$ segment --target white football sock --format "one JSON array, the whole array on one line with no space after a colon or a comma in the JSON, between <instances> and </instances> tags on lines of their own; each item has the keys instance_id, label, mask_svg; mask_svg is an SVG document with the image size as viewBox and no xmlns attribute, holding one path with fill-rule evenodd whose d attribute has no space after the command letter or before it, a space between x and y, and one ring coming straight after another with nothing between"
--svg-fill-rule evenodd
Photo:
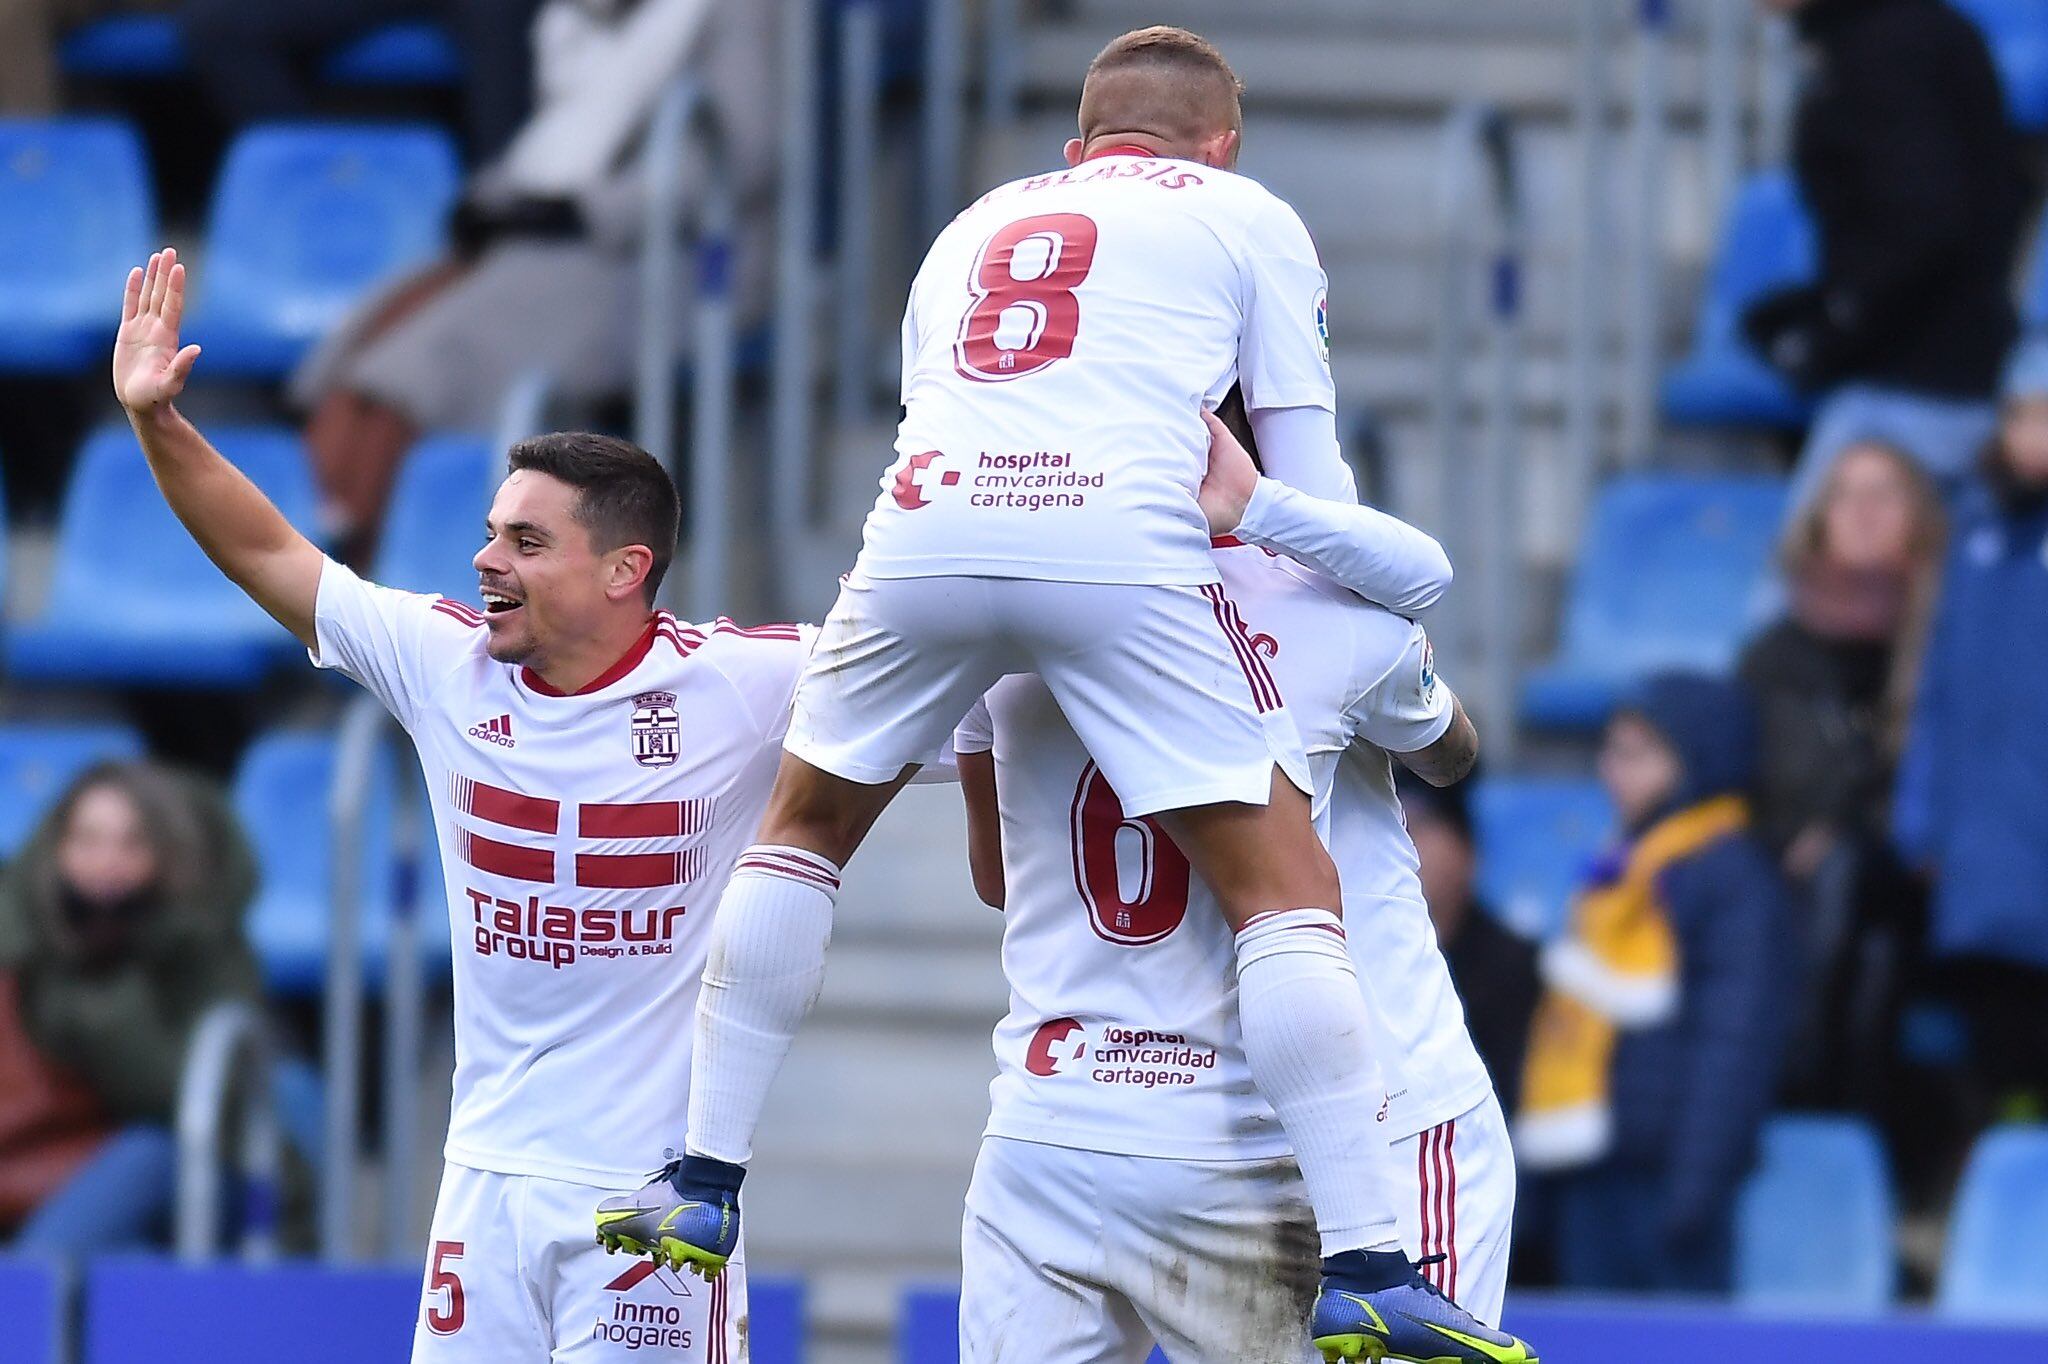
<instances>
[{"instance_id":1,"label":"white football sock","mask_svg":"<svg viewBox=\"0 0 2048 1364\"><path fill-rule=\"evenodd\" d=\"M696 1020L686 1152L743 1165L751 1158L751 1143L770 1087L797 1030L821 993L840 869L818 854L791 847L755 844L740 856L714 920Z\"/></svg>"},{"instance_id":2,"label":"white football sock","mask_svg":"<svg viewBox=\"0 0 2048 1364\"><path fill-rule=\"evenodd\" d=\"M1262 914L1236 935L1240 1019L1246 1055L1255 1084L1276 1112L1294 1148L1316 1216L1324 1256L1354 1249L1399 1249L1391 1149L1377 1117L1386 1095L1374 1045L1376 1030L1347 951L1340 920L1327 910L1299 909Z\"/></svg>"}]
</instances>

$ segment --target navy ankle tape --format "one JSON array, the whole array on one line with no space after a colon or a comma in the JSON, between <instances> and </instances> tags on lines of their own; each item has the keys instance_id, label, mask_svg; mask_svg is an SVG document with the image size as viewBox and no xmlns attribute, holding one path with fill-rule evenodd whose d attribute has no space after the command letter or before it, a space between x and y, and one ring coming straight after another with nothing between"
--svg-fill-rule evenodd
<instances>
[{"instance_id":1,"label":"navy ankle tape","mask_svg":"<svg viewBox=\"0 0 2048 1364\"><path fill-rule=\"evenodd\" d=\"M746 1167L708 1157L685 1155L671 1178L672 1187L687 1197L711 1191L737 1195L746 1174Z\"/></svg>"},{"instance_id":2,"label":"navy ankle tape","mask_svg":"<svg viewBox=\"0 0 2048 1364\"><path fill-rule=\"evenodd\" d=\"M1399 1250L1385 1251L1349 1250L1323 1259L1321 1269L1326 1282L1332 1286L1356 1292L1367 1293L1393 1287L1408 1281L1414 1271L1405 1253Z\"/></svg>"}]
</instances>

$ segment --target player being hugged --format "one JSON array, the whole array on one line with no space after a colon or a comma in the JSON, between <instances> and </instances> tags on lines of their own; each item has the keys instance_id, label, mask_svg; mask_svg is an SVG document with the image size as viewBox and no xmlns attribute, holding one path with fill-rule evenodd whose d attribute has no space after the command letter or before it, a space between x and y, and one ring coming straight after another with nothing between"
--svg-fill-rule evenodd
<instances>
[{"instance_id":1,"label":"player being hugged","mask_svg":"<svg viewBox=\"0 0 2048 1364\"><path fill-rule=\"evenodd\" d=\"M690 1077L689 1028L718 894L763 812L809 630L685 624L651 606L677 539L677 497L665 472L645 451L606 436L555 433L515 445L476 553L482 607L365 583L306 539L174 407L200 351L178 343L185 268L166 250L130 275L113 362L114 385L166 501L222 571L307 646L316 666L339 669L371 691L409 732L428 783L453 932L456 1065L451 1118L413 1359L484 1364L644 1359L719 1364L744 1358L745 1272L700 1284L644 1262L608 1261L590 1231L590 1204L645 1180L649 1154L676 1136Z\"/></svg>"},{"instance_id":2,"label":"player being hugged","mask_svg":"<svg viewBox=\"0 0 2048 1364\"><path fill-rule=\"evenodd\" d=\"M1027 1352L1035 1364L1138 1364L1157 1342L1177 1364L1297 1364L1316 1286L1313 1223L1287 1137L1250 1081L1227 931L1182 853L1154 820L1131 818L1038 678L1014 675L996 684L955 736L977 892L1004 912L1003 958L1012 1007L994 1033L999 1070L963 1225L962 1362L986 1364ZM1348 945L1389 1047L1385 1102L1356 1119L1396 1145L1403 1245L1419 1258L1428 1287L1382 1303L1356 1339L1326 1343L1378 1358L1533 1362L1522 1342L1464 1319L1500 1320L1515 1190L1508 1131L1435 941L1393 783L1390 754L1438 785L1461 779L1477 755L1477 736L1452 691L1436 678L1424 629L1263 550L1230 539L1214 551L1219 569L1301 726L1317 791L1316 823L1341 872ZM1216 449L1201 501L1218 530L1234 526L1258 482L1249 455L1217 426ZM1280 546L1326 550L1352 536L1351 509L1304 499Z\"/></svg>"},{"instance_id":3,"label":"player being hugged","mask_svg":"<svg viewBox=\"0 0 2048 1364\"><path fill-rule=\"evenodd\" d=\"M1361 1329L1423 1282L1401 1249L1386 1143L1356 1117L1384 1099L1369 1015L1343 940L1338 874L1310 824L1310 775L1295 724L1219 581L1196 492L1208 461L1202 413L1238 384L1270 473L1293 488L1350 501L1356 495L1338 446L1325 334L1326 280L1299 215L1253 180L1234 173L1242 126L1238 80L1216 47L1186 30L1160 27L1124 34L1090 64L1065 167L1000 186L963 211L933 242L912 287L902 327L903 421L862 545L797 691L783 762L757 844L741 861L714 933L697 1028L698 1067L682 1168L605 1215L639 1211L613 1224L669 1259L717 1272L736 1237L741 1182L770 1084L821 985L840 871L912 769L1002 675L1036 673L1131 817L1156 816L1209 889L1231 938L1248 1072L1287 1132L1314 1208L1325 1261L1319 1327L1334 1356L1359 1358ZM1413 612L1444 590L1449 567L1433 540L1387 526L1384 605ZM1246 520L1279 514L1271 497Z\"/></svg>"}]
</instances>

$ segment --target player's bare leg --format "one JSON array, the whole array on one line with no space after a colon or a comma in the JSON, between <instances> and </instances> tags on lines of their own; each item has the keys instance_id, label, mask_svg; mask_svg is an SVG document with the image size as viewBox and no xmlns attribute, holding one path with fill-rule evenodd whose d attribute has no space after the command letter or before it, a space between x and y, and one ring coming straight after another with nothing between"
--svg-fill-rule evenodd
<instances>
[{"instance_id":1,"label":"player's bare leg","mask_svg":"<svg viewBox=\"0 0 2048 1364\"><path fill-rule=\"evenodd\" d=\"M908 766L891 782L872 785L848 781L785 752L756 843L740 856L714 921L699 1005L685 1153L634 1194L608 1200L597 1210L598 1236L609 1248L641 1252L711 1278L719 1273L739 1242L738 1193L769 1087L822 986L840 869L916 769Z\"/></svg>"},{"instance_id":2,"label":"player's bare leg","mask_svg":"<svg viewBox=\"0 0 2048 1364\"><path fill-rule=\"evenodd\" d=\"M1276 771L1267 805L1217 804L1156 815L1212 890L1237 939L1240 1029L1254 1080L1287 1129L1315 1211L1323 1250L1323 1284L1312 1330L1328 1360L1395 1358L1520 1361L1532 1358L1520 1342L1483 1326L1419 1277L1399 1245L1391 1149L1375 1120L1385 1096L1373 1025L1344 940L1338 873L1312 826L1308 798Z\"/></svg>"}]
</instances>

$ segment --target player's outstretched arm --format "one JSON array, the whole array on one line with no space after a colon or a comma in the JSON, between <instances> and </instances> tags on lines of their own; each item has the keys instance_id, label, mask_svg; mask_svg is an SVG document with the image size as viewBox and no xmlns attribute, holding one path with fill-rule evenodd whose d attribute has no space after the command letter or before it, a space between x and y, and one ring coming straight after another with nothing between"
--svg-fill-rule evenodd
<instances>
[{"instance_id":1,"label":"player's outstretched arm","mask_svg":"<svg viewBox=\"0 0 2048 1364\"><path fill-rule=\"evenodd\" d=\"M296 530L256 486L222 456L174 407L200 353L198 345L179 346L179 333L185 294L185 268L168 248L129 273L112 363L113 383L164 499L216 565L256 602L310 648L315 644L315 606L324 555Z\"/></svg>"},{"instance_id":2,"label":"player's outstretched arm","mask_svg":"<svg viewBox=\"0 0 2048 1364\"><path fill-rule=\"evenodd\" d=\"M1371 601L1410 617L1438 601L1452 582L1452 566L1440 543L1422 531L1372 507L1313 497L1271 478L1262 477L1245 447L1214 413L1204 413L1210 436L1210 465L1197 495L1213 534L1235 534L1252 543L1289 555Z\"/></svg>"}]
</instances>

